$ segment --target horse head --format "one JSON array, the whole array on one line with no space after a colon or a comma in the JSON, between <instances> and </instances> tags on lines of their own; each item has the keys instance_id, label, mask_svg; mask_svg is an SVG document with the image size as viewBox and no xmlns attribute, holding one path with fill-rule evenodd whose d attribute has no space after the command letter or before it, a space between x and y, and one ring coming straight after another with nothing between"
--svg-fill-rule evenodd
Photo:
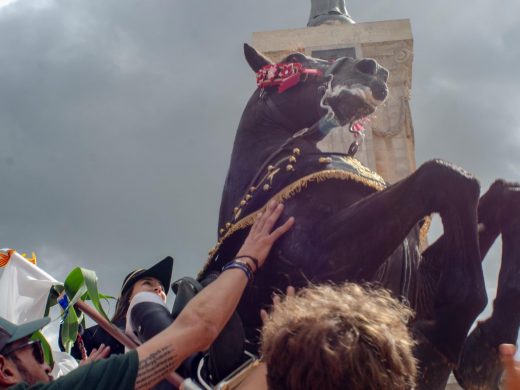
<instances>
[{"instance_id":1,"label":"horse head","mask_svg":"<svg viewBox=\"0 0 520 390\"><path fill-rule=\"evenodd\" d=\"M362 59L358 60L348 57L343 57L331 62L307 56L301 53L290 54L279 63L275 64L246 43L244 47L246 60L257 76L258 92L267 103L271 113L271 119L293 133L311 126L326 116L328 120L335 120L339 126L351 126L358 120L372 114L379 105L384 102L388 94L387 80L389 72L372 59Z\"/></svg>"},{"instance_id":2,"label":"horse head","mask_svg":"<svg viewBox=\"0 0 520 390\"><path fill-rule=\"evenodd\" d=\"M219 229L230 223L230 215L250 185L256 173L268 159L288 141L304 129L311 129L298 146L302 151L318 152L316 143L326 135L332 128L339 127L354 128L359 120L370 114L386 99L388 92L387 84L388 72L373 59L364 59L358 60L346 57L331 62L307 56L301 53L290 54L279 63L274 63L249 45L245 44L244 51L247 62L256 74L257 88L250 99L244 111L237 131L229 169L223 193L219 221Z\"/></svg>"}]
</instances>

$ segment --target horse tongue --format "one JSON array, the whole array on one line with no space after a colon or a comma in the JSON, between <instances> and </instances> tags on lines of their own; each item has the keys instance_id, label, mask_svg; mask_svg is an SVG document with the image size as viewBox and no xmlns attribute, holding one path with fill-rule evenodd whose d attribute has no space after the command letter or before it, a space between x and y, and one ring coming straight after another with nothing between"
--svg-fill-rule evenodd
<instances>
[{"instance_id":1,"label":"horse tongue","mask_svg":"<svg viewBox=\"0 0 520 390\"><path fill-rule=\"evenodd\" d=\"M356 121L351 125L350 130L353 132L359 133L363 133L365 130L365 125L368 124L369 120L369 119L365 117L366 118L362 118Z\"/></svg>"},{"instance_id":2,"label":"horse tongue","mask_svg":"<svg viewBox=\"0 0 520 390\"><path fill-rule=\"evenodd\" d=\"M357 121L351 126L351 130L355 132L361 132L365 130L363 124L358 121Z\"/></svg>"}]
</instances>

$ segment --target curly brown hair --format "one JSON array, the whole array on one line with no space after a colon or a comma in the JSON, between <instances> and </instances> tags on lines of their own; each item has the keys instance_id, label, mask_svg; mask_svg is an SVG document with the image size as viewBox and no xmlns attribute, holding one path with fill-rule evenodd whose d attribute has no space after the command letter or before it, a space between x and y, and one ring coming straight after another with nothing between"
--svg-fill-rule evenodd
<instances>
[{"instance_id":1,"label":"curly brown hair","mask_svg":"<svg viewBox=\"0 0 520 390\"><path fill-rule=\"evenodd\" d=\"M322 285L309 287L301 290L294 296L289 296L274 305L273 310L262 331L262 355L267 365L269 390L339 389L409 389L415 385L416 371L416 361L413 356L414 342L407 328L407 323L412 315L412 311L392 297L387 290L347 283L340 286Z\"/></svg>"}]
</instances>

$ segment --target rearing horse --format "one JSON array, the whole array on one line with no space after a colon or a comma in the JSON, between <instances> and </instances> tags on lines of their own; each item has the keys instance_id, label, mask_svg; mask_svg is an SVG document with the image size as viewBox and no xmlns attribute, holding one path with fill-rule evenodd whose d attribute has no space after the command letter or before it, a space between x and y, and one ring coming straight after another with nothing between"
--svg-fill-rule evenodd
<instances>
[{"instance_id":1,"label":"rearing horse","mask_svg":"<svg viewBox=\"0 0 520 390\"><path fill-rule=\"evenodd\" d=\"M390 185L352 157L357 146L353 144L349 155L321 152L316 145L333 127L341 126L355 130L357 121L371 114L386 99L388 71L371 59L342 58L332 63L296 53L275 64L251 47L245 44L245 58L257 76L258 88L248 102L238 128L222 198L219 222L219 240L200 276L223 267L223 261L236 253L257 213L272 198L285 202L284 215L295 217L296 223L292 230L276 243L268 261L244 296L238 310L249 339L255 341L260 323L259 310L270 304L273 291L285 291L286 285L303 286L309 282L376 281L409 302L417 314L411 326L417 341L416 354L420 364L419 388L444 388L451 369L456 368L456 376L465 388L495 388L501 372L496 349L499 343L516 341L520 319L520 186L497 180L480 200L480 185L473 176L459 168L440 160L428 161L401 182ZM479 325L467 338L471 326L487 302L481 261L499 234L503 234L503 254L497 294L492 317ZM439 213L444 227L444 234L423 252L419 251L419 223L432 213Z\"/></svg>"}]
</instances>

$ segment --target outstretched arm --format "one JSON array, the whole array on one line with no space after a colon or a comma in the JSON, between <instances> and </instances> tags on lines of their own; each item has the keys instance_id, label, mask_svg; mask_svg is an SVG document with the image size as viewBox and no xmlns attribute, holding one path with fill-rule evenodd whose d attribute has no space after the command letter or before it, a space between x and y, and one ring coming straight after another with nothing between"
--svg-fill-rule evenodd
<instances>
[{"instance_id":1,"label":"outstretched arm","mask_svg":"<svg viewBox=\"0 0 520 390\"><path fill-rule=\"evenodd\" d=\"M236 308L248 281L246 274L240 269L229 269L221 274L214 282L209 285L191 300L175 321L166 329L142 345L138 348L139 364L135 388L140 389L150 388L179 366L184 359L193 353L207 349L218 335ZM277 239L291 228L294 221L292 217L275 230L271 231L283 210L283 205L271 202L264 213L258 217L238 254L242 256L251 256L257 259L260 267L263 265L272 246Z\"/></svg>"}]
</instances>

